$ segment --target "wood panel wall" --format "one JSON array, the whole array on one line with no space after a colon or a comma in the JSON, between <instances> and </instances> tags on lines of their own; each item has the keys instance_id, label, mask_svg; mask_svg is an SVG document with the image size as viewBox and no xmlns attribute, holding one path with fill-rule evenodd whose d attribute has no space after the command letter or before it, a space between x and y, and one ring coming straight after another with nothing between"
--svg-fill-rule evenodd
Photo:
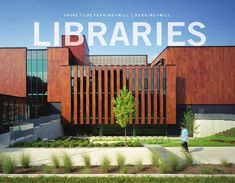
<instances>
[{"instance_id":1,"label":"wood panel wall","mask_svg":"<svg viewBox=\"0 0 235 183\"><path fill-rule=\"evenodd\" d=\"M48 96L47 98L48 102L61 102L62 100L62 93L61 91L63 86L62 83L62 79L63 69L62 65L69 65L69 49L67 48L48 48L48 92Z\"/></svg>"},{"instance_id":2,"label":"wood panel wall","mask_svg":"<svg viewBox=\"0 0 235 183\"><path fill-rule=\"evenodd\" d=\"M176 81L175 77L176 71L175 66L166 66L166 69L161 66L159 70L156 66L152 67L148 66L124 66L120 67L108 66L74 66L74 76L76 77L78 71L80 71L77 78L73 80L81 84L74 84L74 91L79 93L73 95L74 101L74 107L73 112L78 114L74 114L74 124L105 124L103 125L111 124L115 124L115 120L113 112L112 113L113 104L112 100L115 95L116 97L124 85L132 92L136 99L136 114L134 118L130 119L129 124L159 124L159 121L162 125L165 120L167 124L175 124L176 120L176 106L175 99ZM63 98L68 101L62 101L67 103L62 110L66 112L66 115L62 114L62 116L67 116L69 113L69 103L71 96L68 95L69 88L67 79L66 81L66 97ZM163 88L164 77L162 73L166 72L166 89ZM166 92L166 103L163 102L164 95ZM159 90L157 83L159 79L160 86ZM160 106L160 116L157 112ZM85 109L84 106L84 98L86 102ZM157 95L160 95L159 100L157 100ZM166 111L164 116L164 108ZM84 121L84 114L86 119ZM63 72L69 72L67 70ZM158 79L158 75L161 77ZM118 80L117 76L120 76Z\"/></svg>"},{"instance_id":3,"label":"wood panel wall","mask_svg":"<svg viewBox=\"0 0 235 183\"><path fill-rule=\"evenodd\" d=\"M176 99L177 104L235 104L235 46L208 46L203 47L167 47L154 61L151 65L157 64L159 60L164 59L165 64L172 64L176 65Z\"/></svg>"},{"instance_id":4,"label":"wood panel wall","mask_svg":"<svg viewBox=\"0 0 235 183\"><path fill-rule=\"evenodd\" d=\"M0 51L0 94L10 95L13 96L26 97L26 48L1 48Z\"/></svg>"},{"instance_id":5,"label":"wood panel wall","mask_svg":"<svg viewBox=\"0 0 235 183\"><path fill-rule=\"evenodd\" d=\"M61 101L62 105L62 109L61 114L63 124L64 123L70 123L72 122L72 118L71 99L72 96L71 91L71 70L70 66L62 66L61 75L62 76L61 81L61 86L63 86L63 88L61 92L62 96L62 100Z\"/></svg>"}]
</instances>

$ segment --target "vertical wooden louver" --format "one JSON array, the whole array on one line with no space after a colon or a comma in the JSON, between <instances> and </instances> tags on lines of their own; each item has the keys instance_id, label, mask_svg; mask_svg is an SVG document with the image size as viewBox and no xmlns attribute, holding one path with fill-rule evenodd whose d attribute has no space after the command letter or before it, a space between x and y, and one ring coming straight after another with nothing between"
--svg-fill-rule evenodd
<instances>
[{"instance_id":1,"label":"vertical wooden louver","mask_svg":"<svg viewBox=\"0 0 235 183\"><path fill-rule=\"evenodd\" d=\"M158 124L158 120L162 125L164 121L168 124L175 124L176 112L176 92L175 94L176 86L176 70L174 65L168 66L152 67L148 66L116 66L118 67L110 66L74 66L74 92L72 98L74 101L69 100L68 90L63 90L63 94L64 96L62 106L62 112L65 117L67 122L70 120L72 115L70 111L72 107L68 107L73 101L73 110L74 124L82 124L93 125L97 124L102 125L115 124L115 120L113 110L113 98L118 95L118 94L123 87L126 87L136 99L136 112L134 118L130 118L129 124L139 124L143 125ZM69 67L65 66L63 72L67 74L70 73ZM72 88L65 76L64 82L66 82L67 88Z\"/></svg>"}]
</instances>

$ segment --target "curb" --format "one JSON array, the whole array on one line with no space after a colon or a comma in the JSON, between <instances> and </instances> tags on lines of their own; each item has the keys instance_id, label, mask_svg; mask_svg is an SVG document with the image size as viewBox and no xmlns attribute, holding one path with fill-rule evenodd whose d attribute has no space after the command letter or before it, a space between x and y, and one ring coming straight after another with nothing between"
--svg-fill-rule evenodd
<instances>
[{"instance_id":1,"label":"curb","mask_svg":"<svg viewBox=\"0 0 235 183\"><path fill-rule=\"evenodd\" d=\"M214 177L235 177L235 174L0 174L0 177L4 177L13 178L17 177L22 178L29 177L27 178L45 177L84 177L209 177L207 178Z\"/></svg>"}]
</instances>

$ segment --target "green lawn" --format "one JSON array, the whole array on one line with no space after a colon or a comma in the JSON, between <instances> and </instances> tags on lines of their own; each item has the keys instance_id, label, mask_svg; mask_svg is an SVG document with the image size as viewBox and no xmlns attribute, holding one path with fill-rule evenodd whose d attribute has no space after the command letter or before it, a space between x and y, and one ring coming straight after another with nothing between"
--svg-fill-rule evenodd
<instances>
[{"instance_id":1,"label":"green lawn","mask_svg":"<svg viewBox=\"0 0 235 183\"><path fill-rule=\"evenodd\" d=\"M0 177L0 182L5 183L55 183L53 182L60 183L65 183L63 182L70 183L90 183L88 182L97 183L131 183L129 182L138 183L154 183L159 182L163 183L167 182L176 183L205 183L219 183L223 182L224 183L235 182L235 177L209 177L211 178L199 177L181 178L175 177L167 178L169 177L164 178L144 177L126 177L122 176L124 177L111 177L107 178L101 177L89 177L79 178L59 177L48 177L28 178L14 178Z\"/></svg>"},{"instance_id":2,"label":"green lawn","mask_svg":"<svg viewBox=\"0 0 235 183\"><path fill-rule=\"evenodd\" d=\"M140 137L137 136L133 137L127 137L127 145L124 137L92 137L88 139L69 139L63 138L65 139L59 139L52 141L45 141L29 142L25 142L19 143L14 145L14 147L49 147L53 148L58 147L121 147L125 146L134 147L141 147L145 144L157 144L161 145L165 147L176 147L181 146L181 142L180 138L175 139L171 139L167 137ZM215 135L207 137L189 139L188 143L190 147L194 147L205 146L209 147L228 146L235 146L235 128L230 129Z\"/></svg>"},{"instance_id":3,"label":"green lawn","mask_svg":"<svg viewBox=\"0 0 235 183\"><path fill-rule=\"evenodd\" d=\"M202 138L190 139L188 142L189 146L192 147L205 146L209 147L218 146L235 146L235 137L218 136L214 135L215 136L211 136ZM181 141L179 140L168 140L161 144L162 146L167 147L174 147L181 146Z\"/></svg>"}]
</instances>

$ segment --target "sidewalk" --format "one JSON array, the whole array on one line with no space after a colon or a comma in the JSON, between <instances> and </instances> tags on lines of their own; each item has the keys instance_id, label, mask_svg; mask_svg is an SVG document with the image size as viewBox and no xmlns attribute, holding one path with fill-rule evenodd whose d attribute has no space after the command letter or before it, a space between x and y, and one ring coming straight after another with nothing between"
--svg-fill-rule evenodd
<instances>
[{"instance_id":1,"label":"sidewalk","mask_svg":"<svg viewBox=\"0 0 235 183\"><path fill-rule=\"evenodd\" d=\"M235 163L235 147L190 147L189 149L190 153L193 157L194 160L196 164L221 164L221 161L224 160L231 163ZM182 157L184 156L182 152L181 151L181 147L165 147L165 149L175 154L180 157Z\"/></svg>"},{"instance_id":2,"label":"sidewalk","mask_svg":"<svg viewBox=\"0 0 235 183\"><path fill-rule=\"evenodd\" d=\"M103 156L106 155L110 158L112 166L113 165L117 165L116 159L117 153L122 153L126 158L126 163L129 164L136 164L136 160L137 161L141 159L144 165L148 165L151 164L151 151L148 149L144 147L125 147L111 148L105 147L107 148L2 148L1 147L0 152L6 153L8 155L13 157L17 160L18 160L21 153L24 152L28 153L31 157L32 161L32 165L36 165L39 166L43 164L50 164L51 162L50 157L52 153L56 154L57 156L62 157L64 152L65 153L69 154L72 158L73 162L75 166L80 166L84 165L82 159L82 155L88 153L90 156L92 165L100 165ZM16 163L19 164L19 162Z\"/></svg>"},{"instance_id":3,"label":"sidewalk","mask_svg":"<svg viewBox=\"0 0 235 183\"><path fill-rule=\"evenodd\" d=\"M159 145L147 145L144 147L133 147L99 148L1 148L0 151L14 157L17 161L19 156L23 151L31 155L32 161L32 165L51 164L50 157L52 153L53 153L60 157L63 156L63 153L68 153L72 158L74 165L83 166L82 155L88 153L91 158L92 165L100 165L103 155L107 155L111 160L111 165L117 165L116 158L117 153L122 153L126 158L126 163L132 165L137 163L135 162L141 159L144 165L148 165L151 164L151 152L158 151L161 155L163 157L167 159L172 153L178 156L182 160L184 157L180 147L167 147L165 148ZM225 160L232 163L235 163L235 147L190 147L190 152L196 164L221 164L221 160Z\"/></svg>"}]
</instances>

